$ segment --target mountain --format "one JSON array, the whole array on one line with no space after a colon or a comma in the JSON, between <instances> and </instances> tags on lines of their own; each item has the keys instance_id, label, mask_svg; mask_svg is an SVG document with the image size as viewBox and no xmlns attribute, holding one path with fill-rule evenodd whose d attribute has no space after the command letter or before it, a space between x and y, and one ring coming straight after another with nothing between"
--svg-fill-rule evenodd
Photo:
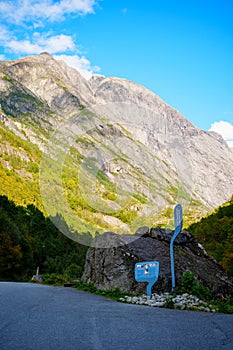
<instances>
[{"instance_id":1,"label":"mountain","mask_svg":"<svg viewBox=\"0 0 233 350\"><path fill-rule=\"evenodd\" d=\"M6 195L17 204L26 205L31 203L50 217L62 231L62 224L56 219L62 215L73 231L90 232L111 230L127 233L142 225L157 225L172 226L173 205L179 202L183 205L185 226L192 223L231 198L233 191L233 153L221 136L213 132L206 132L195 127L177 111L164 102L161 98L145 88L128 80L97 75L88 80L84 79L76 70L57 60L47 53L43 53L37 56L27 57L13 61L0 61L0 119L1 141L0 168L1 179L0 194Z\"/></svg>"}]
</instances>

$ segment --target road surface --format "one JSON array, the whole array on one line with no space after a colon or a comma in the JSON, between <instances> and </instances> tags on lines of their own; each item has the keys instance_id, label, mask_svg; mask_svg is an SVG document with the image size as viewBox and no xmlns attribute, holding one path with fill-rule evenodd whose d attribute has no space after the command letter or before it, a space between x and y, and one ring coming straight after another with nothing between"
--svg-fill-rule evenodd
<instances>
[{"instance_id":1,"label":"road surface","mask_svg":"<svg viewBox=\"0 0 233 350\"><path fill-rule=\"evenodd\" d=\"M0 350L116 350L200 350L233 350L233 315L229 315L161 309L157 308L120 303L71 288L55 287L24 283L16 283L0 282Z\"/></svg>"}]
</instances>

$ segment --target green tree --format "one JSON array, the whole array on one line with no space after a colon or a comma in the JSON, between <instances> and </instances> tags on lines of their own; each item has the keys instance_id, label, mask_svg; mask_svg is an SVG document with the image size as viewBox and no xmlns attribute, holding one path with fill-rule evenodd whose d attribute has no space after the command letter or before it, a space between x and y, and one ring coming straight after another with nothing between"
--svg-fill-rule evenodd
<instances>
[{"instance_id":1,"label":"green tree","mask_svg":"<svg viewBox=\"0 0 233 350\"><path fill-rule=\"evenodd\" d=\"M4 231L0 233L0 276L1 278L5 278L14 279L19 271L22 258L22 253L19 245L13 245L10 235L6 232Z\"/></svg>"}]
</instances>

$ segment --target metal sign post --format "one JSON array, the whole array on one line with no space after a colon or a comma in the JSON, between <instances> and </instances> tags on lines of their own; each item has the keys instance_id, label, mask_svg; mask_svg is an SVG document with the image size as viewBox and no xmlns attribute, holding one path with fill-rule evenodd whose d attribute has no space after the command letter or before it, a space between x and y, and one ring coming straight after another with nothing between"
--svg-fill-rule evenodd
<instances>
[{"instance_id":1,"label":"metal sign post","mask_svg":"<svg viewBox=\"0 0 233 350\"><path fill-rule=\"evenodd\" d=\"M175 287L175 276L174 257L174 249L173 245L176 238L180 233L182 229L182 207L179 203L174 209L174 217L175 231L171 239L170 244L170 257L171 267L172 285L172 291L174 291Z\"/></svg>"},{"instance_id":2,"label":"metal sign post","mask_svg":"<svg viewBox=\"0 0 233 350\"><path fill-rule=\"evenodd\" d=\"M155 261L152 261L148 262L139 262L135 264L135 278L137 282L148 282L146 292L147 290L147 296L152 296L152 289L153 285L157 282L159 275L159 262Z\"/></svg>"}]
</instances>

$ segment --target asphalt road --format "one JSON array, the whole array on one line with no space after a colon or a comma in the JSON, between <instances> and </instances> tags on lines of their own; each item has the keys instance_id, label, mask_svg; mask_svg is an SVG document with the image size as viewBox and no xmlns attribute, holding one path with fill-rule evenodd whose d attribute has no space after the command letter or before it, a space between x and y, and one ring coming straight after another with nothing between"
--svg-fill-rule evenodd
<instances>
[{"instance_id":1,"label":"asphalt road","mask_svg":"<svg viewBox=\"0 0 233 350\"><path fill-rule=\"evenodd\" d=\"M54 350L110 350L114 349L125 350L199 350L233 350L233 315L228 315L161 309L120 303L71 288L52 287L33 284L0 282L0 350L45 350L49 349Z\"/></svg>"}]
</instances>

